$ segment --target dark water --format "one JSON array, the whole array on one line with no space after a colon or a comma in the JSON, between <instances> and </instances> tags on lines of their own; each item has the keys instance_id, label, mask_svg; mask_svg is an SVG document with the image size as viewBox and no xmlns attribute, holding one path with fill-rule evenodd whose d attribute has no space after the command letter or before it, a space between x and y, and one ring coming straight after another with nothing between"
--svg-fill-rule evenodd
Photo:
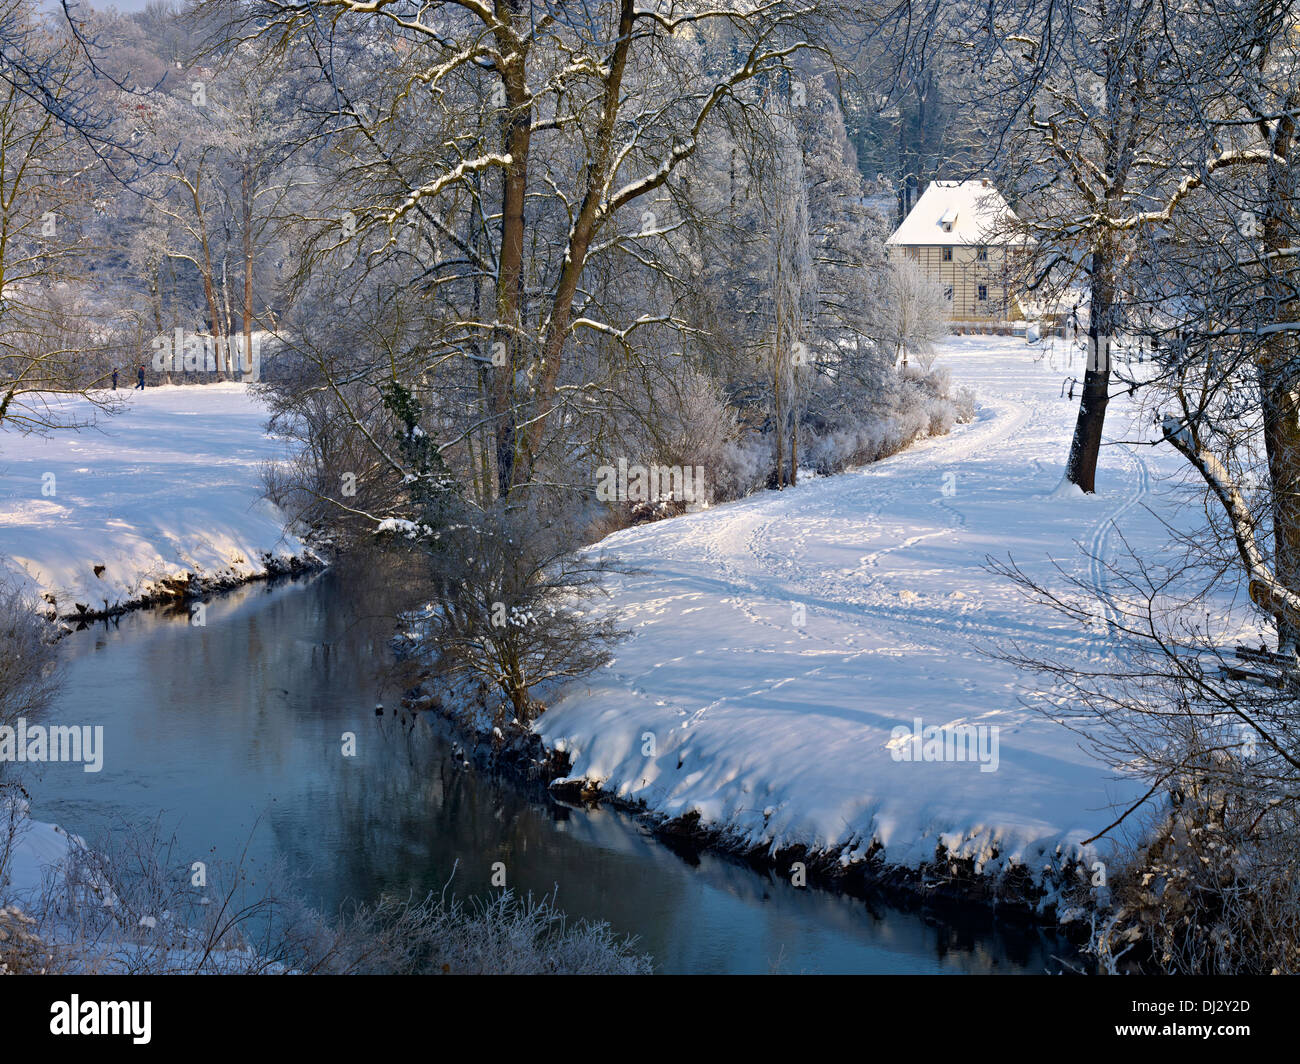
<instances>
[{"instance_id":1,"label":"dark water","mask_svg":"<svg viewBox=\"0 0 1300 1064\"><path fill-rule=\"evenodd\" d=\"M91 843L116 824L145 825L160 815L185 860L235 859L246 844L254 866L280 858L301 875L300 885L311 900L331 910L345 899L442 889L456 865L453 890L463 895L488 892L493 862L504 862L509 884L520 891L558 892L558 905L572 917L604 918L619 932L635 934L661 971L694 973L787 971L828 973L1043 972L1068 950L1053 937L973 919L958 926L805 888L716 856L683 859L654 839L633 819L612 811L569 808L461 763L449 743L427 726L392 716L397 700L381 679L389 661L381 627L357 624L333 576L277 585L256 585L208 603L205 627L193 627L184 613L141 612L67 637L68 680L50 723L104 725L104 769L90 775L77 765L50 765L29 782L35 815L83 835ZM342 756L344 732L356 734L356 756ZM373 712L380 698L389 709L381 720Z\"/></svg>"}]
</instances>

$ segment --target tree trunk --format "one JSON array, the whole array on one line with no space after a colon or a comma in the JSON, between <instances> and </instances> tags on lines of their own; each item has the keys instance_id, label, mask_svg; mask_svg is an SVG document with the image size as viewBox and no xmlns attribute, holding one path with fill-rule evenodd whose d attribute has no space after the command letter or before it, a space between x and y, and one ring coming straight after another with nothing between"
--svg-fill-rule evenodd
<instances>
[{"instance_id":1,"label":"tree trunk","mask_svg":"<svg viewBox=\"0 0 1300 1064\"><path fill-rule=\"evenodd\" d=\"M1263 433L1270 478L1275 577L1287 590L1300 591L1300 405L1297 401L1297 355L1294 334L1281 329L1265 337L1257 364L1260 385ZM1263 250L1266 256L1291 246L1296 181L1289 166L1271 163L1268 170L1267 211L1263 226ZM1274 323L1295 322L1296 316L1294 259L1286 254L1267 259L1271 273L1266 281L1265 304ZM1276 614L1279 651L1293 654L1300 645L1300 632L1284 613ZM1289 159L1294 147L1294 121L1289 117L1281 118L1272 151L1279 157Z\"/></svg>"},{"instance_id":2,"label":"tree trunk","mask_svg":"<svg viewBox=\"0 0 1300 1064\"><path fill-rule=\"evenodd\" d=\"M542 343L539 380L536 390L536 406L530 411L531 423L526 435L528 476L540 446L557 387L576 294L603 205L606 182L615 164L614 138L622 95L621 87L633 41L636 6L634 0L620 0L618 36L605 76L601 116L588 162L584 194L570 230L564 263L550 308L550 317Z\"/></svg>"},{"instance_id":3,"label":"tree trunk","mask_svg":"<svg viewBox=\"0 0 1300 1064\"><path fill-rule=\"evenodd\" d=\"M1096 492L1096 471L1109 395L1111 343L1117 332L1113 253L1113 245L1104 237L1103 243L1093 252L1090 285L1091 304L1086 368L1078 416L1067 465L1066 479L1090 495Z\"/></svg>"},{"instance_id":4,"label":"tree trunk","mask_svg":"<svg viewBox=\"0 0 1300 1064\"><path fill-rule=\"evenodd\" d=\"M243 346L242 356L252 372L253 290L254 256L252 224L252 182L248 162L244 163L241 177L242 245L244 261L244 282L242 320Z\"/></svg>"},{"instance_id":5,"label":"tree trunk","mask_svg":"<svg viewBox=\"0 0 1300 1064\"><path fill-rule=\"evenodd\" d=\"M525 239L525 212L532 117L526 74L526 49L503 35L496 39L502 55L499 73L504 90L503 143L511 159L503 180L499 260L496 294L496 330L493 336L494 353L504 344L504 365L494 365L492 411L494 419L498 494L504 498L516 486L517 422L514 393L515 374L523 367L523 254ZM527 41L518 24L525 10L522 0L497 0L496 12L516 30L516 39Z\"/></svg>"},{"instance_id":6,"label":"tree trunk","mask_svg":"<svg viewBox=\"0 0 1300 1064\"><path fill-rule=\"evenodd\" d=\"M797 486L798 424L799 424L797 412L791 428L790 447L790 468L791 470L790 481L791 486Z\"/></svg>"},{"instance_id":7,"label":"tree trunk","mask_svg":"<svg viewBox=\"0 0 1300 1064\"><path fill-rule=\"evenodd\" d=\"M150 272L149 288L150 298L156 329L156 335L162 336L165 331L163 313L161 276L162 264L162 259L160 258Z\"/></svg>"},{"instance_id":8,"label":"tree trunk","mask_svg":"<svg viewBox=\"0 0 1300 1064\"><path fill-rule=\"evenodd\" d=\"M206 223L197 179L190 187L196 215L201 256L200 267L205 298L208 308L218 374L221 370L222 318L206 228Z\"/></svg>"}]
</instances>

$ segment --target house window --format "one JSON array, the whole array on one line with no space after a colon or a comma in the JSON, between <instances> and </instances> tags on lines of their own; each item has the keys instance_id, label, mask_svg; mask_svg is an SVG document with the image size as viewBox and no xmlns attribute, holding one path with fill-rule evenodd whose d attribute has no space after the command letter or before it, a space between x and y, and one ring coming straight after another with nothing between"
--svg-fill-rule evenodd
<instances>
[{"instance_id":1,"label":"house window","mask_svg":"<svg viewBox=\"0 0 1300 1064\"><path fill-rule=\"evenodd\" d=\"M981 283L978 287L978 299L981 301L986 301L988 297L987 292L987 286Z\"/></svg>"},{"instance_id":2,"label":"house window","mask_svg":"<svg viewBox=\"0 0 1300 1064\"><path fill-rule=\"evenodd\" d=\"M944 291L946 300L951 303L954 297L954 291L953 286L950 285L945 287Z\"/></svg>"},{"instance_id":3,"label":"house window","mask_svg":"<svg viewBox=\"0 0 1300 1064\"><path fill-rule=\"evenodd\" d=\"M947 262L951 262L953 258L953 249L950 247L942 247L942 261Z\"/></svg>"},{"instance_id":4,"label":"house window","mask_svg":"<svg viewBox=\"0 0 1300 1064\"><path fill-rule=\"evenodd\" d=\"M910 260L914 262L919 262L919 248L907 248L907 255Z\"/></svg>"},{"instance_id":5,"label":"house window","mask_svg":"<svg viewBox=\"0 0 1300 1064\"><path fill-rule=\"evenodd\" d=\"M988 261L988 248L979 248L977 251L977 261Z\"/></svg>"}]
</instances>

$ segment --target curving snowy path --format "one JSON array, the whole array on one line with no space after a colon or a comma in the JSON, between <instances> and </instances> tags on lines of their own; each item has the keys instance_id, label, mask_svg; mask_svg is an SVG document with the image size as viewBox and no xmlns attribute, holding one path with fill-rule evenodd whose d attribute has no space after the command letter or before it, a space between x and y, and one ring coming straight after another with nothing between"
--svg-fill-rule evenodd
<instances>
[{"instance_id":1,"label":"curving snowy path","mask_svg":"<svg viewBox=\"0 0 1300 1064\"><path fill-rule=\"evenodd\" d=\"M546 743L570 751L574 774L670 816L697 810L705 824L730 830L748 842L784 846L800 842L858 860L873 839L883 845L888 863L914 865L933 857L940 842L994 872L1013 860L1039 870L1059 844L1072 853L1139 793L1079 750L1075 736L1021 706L1018 696L1032 680L986 652L1012 641L1044 655L1090 657L1106 653L1105 618L1089 633L1031 609L1009 584L983 567L987 556L1008 557L1052 586L1065 587L1052 559L1070 573L1104 581L1105 567L1085 552L1106 556L1117 546L1116 528L1132 545L1158 552L1168 535L1153 515L1172 509L1172 491L1157 474L1178 469L1177 457L1163 449L1114 444L1103 449L1095 498L1057 493L1078 403L1061 396L1065 345L1050 359L1018 338L970 337L950 339L938 360L980 400L977 421L859 471L615 534L602 543L619 560L644 572L613 579L614 602L631 634L606 671L563 689L536 726ZM997 770L969 761L897 761L890 750L891 729L922 724L997 726ZM1110 405L1108 438L1151 438L1125 398Z\"/></svg>"}]
</instances>

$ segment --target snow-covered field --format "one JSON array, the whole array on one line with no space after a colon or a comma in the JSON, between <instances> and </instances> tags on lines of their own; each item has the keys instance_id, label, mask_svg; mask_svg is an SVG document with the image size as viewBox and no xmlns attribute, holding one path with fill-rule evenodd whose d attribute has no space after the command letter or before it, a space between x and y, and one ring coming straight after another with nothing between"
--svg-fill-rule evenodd
<instances>
[{"instance_id":1,"label":"snow-covered field","mask_svg":"<svg viewBox=\"0 0 1300 1064\"><path fill-rule=\"evenodd\" d=\"M98 427L78 432L59 431L47 437L0 431L0 563L39 592L55 595L59 614L74 614L78 602L93 611L105 611L152 596L164 580L184 580L191 574L205 581L233 581L265 574L267 556L282 562L304 554L304 544L284 531L284 515L262 497L261 466L282 454L282 444L263 432L267 413L243 384L229 383L195 387L152 387L140 392L122 392L128 405L123 414L99 419ZM75 399L62 405L73 419L91 415L89 404Z\"/></svg>"},{"instance_id":2,"label":"snow-covered field","mask_svg":"<svg viewBox=\"0 0 1300 1064\"><path fill-rule=\"evenodd\" d=\"M1014 641L1029 652L1057 658L1106 654L1105 624L1089 634L1029 607L1012 586L983 567L986 556L1008 557L1053 587L1065 587L1052 559L1074 574L1105 573L1084 551L1105 557L1118 546L1116 527L1138 550L1159 551L1168 535L1149 511L1171 513L1177 456L1164 447L1106 446L1100 462L1097 497L1058 491L1078 402L1061 395L1064 377L1083 374L1079 355L1069 369L1063 340L1051 360L1018 337L951 338L938 359L981 403L977 421L868 468L613 535L601 544L642 574L614 580L614 603L632 634L606 671L563 688L536 726L547 745L570 751L574 775L671 817L698 811L703 826L730 832L747 844L806 845L856 861L876 839L888 864L915 866L934 857L938 843L970 857L987 873L1021 862L1038 873L1060 844L1069 855L1141 792L1078 749L1077 736L1022 706L1018 697L1033 680L985 652ZM917 750L893 730L914 727L965 724L998 728L982 732L984 761L896 760ZM1126 397L1110 404L1108 439L1151 439Z\"/></svg>"},{"instance_id":3,"label":"snow-covered field","mask_svg":"<svg viewBox=\"0 0 1300 1064\"><path fill-rule=\"evenodd\" d=\"M1083 370L1018 338L970 337L949 340L939 360L980 399L976 422L859 471L615 534L603 542L620 561L643 572L613 579L614 603L632 634L605 671L560 691L536 727L548 745L570 751L574 775L671 817L697 811L703 824L750 844L810 846L860 860L874 840L888 863L918 866L943 845L994 872L1016 861L1037 870L1061 848L1069 856L1139 792L1078 749L1077 737L1019 704L1029 679L987 652L1010 642L1047 657L1086 658L1108 652L1103 621L1087 633L1029 607L1012 586L983 567L986 556L1008 557L1053 587L1065 586L1053 563L1074 574L1105 576L1087 552L1107 556L1122 534L1135 549L1158 553L1168 536L1152 513L1171 515L1178 458L1164 447L1106 446L1094 498L1058 491L1077 403L1061 395L1063 378ZM264 552L285 559L305 550L261 493L260 466L282 447L263 432L264 412L241 385L148 389L98 430L42 438L0 434L0 555L39 589L57 594L61 613L80 601L95 609L140 598L164 577L257 575ZM898 734L919 727L972 725L979 729L978 761L898 760L919 749ZM1116 399L1109 413L1110 438L1151 438L1126 399ZM45 473L54 473L54 493L42 494Z\"/></svg>"}]
</instances>

